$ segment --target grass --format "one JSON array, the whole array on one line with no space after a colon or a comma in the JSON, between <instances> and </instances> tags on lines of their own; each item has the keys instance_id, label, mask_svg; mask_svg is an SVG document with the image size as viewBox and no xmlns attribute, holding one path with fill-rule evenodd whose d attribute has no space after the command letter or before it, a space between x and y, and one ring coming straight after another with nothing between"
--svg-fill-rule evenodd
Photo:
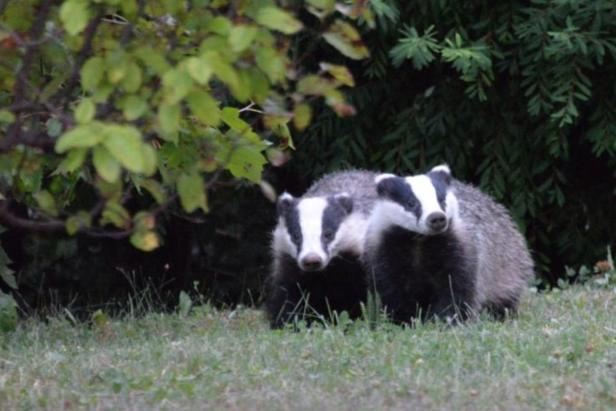
<instances>
[{"instance_id":1,"label":"grass","mask_svg":"<svg viewBox=\"0 0 616 411\"><path fill-rule=\"evenodd\" d=\"M363 321L347 327L319 327L298 332L268 330L259 311L251 310L217 311L208 307L197 307L189 315L149 314L141 318L128 317L121 320L110 320L102 316L89 325L73 325L69 319L60 315L45 321L25 320L14 333L0 334L0 409L207 409L323 409L360 410L387 409L615 409L616 404L616 291L574 287L567 290L528 296L517 318L500 323L484 320L453 328L432 324L407 329L381 323L373 330Z\"/></svg>"}]
</instances>

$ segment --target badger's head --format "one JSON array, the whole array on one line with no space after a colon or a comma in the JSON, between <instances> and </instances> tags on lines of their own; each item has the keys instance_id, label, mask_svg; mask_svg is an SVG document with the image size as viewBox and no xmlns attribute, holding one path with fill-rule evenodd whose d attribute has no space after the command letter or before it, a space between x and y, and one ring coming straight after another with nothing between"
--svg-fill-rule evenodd
<instances>
[{"instance_id":1,"label":"badger's head","mask_svg":"<svg viewBox=\"0 0 616 411\"><path fill-rule=\"evenodd\" d=\"M377 190L379 198L378 204L374 211L373 221L384 226L396 225L413 232L424 235L435 235L445 232L450 226L458 211L458 205L456 197L450 189L451 173L448 165L440 165L432 169L426 174L405 177L401 177L391 174L383 174L376 177Z\"/></svg>"},{"instance_id":2,"label":"badger's head","mask_svg":"<svg viewBox=\"0 0 616 411\"><path fill-rule=\"evenodd\" d=\"M299 267L305 271L318 271L326 268L331 259L336 256L348 246L348 238L342 226L348 223L348 217L353 209L353 199L345 193L335 195L304 198L296 198L287 193L280 195L277 205L279 222L275 235L275 247L295 258Z\"/></svg>"}]
</instances>

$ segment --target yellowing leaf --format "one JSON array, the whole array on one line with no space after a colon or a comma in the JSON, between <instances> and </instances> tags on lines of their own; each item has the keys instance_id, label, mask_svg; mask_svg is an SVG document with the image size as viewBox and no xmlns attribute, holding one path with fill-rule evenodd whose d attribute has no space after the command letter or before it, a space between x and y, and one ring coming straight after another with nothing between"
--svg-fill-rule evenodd
<instances>
[{"instance_id":1,"label":"yellowing leaf","mask_svg":"<svg viewBox=\"0 0 616 411\"><path fill-rule=\"evenodd\" d=\"M160 245L160 241L158 235L153 231L145 231L139 230L131 235L130 240L131 244L135 247L143 251L149 252L159 247Z\"/></svg>"},{"instance_id":2,"label":"yellowing leaf","mask_svg":"<svg viewBox=\"0 0 616 411\"><path fill-rule=\"evenodd\" d=\"M120 177L121 168L119 163L109 152L105 147L100 145L93 148L92 155L93 153L93 163L98 174L105 180L109 182L114 182Z\"/></svg>"},{"instance_id":3,"label":"yellowing leaf","mask_svg":"<svg viewBox=\"0 0 616 411\"><path fill-rule=\"evenodd\" d=\"M179 177L177 184L177 189L180 199L181 204L185 211L192 212L201 207L204 212L208 212L207 200L203 180L201 176L197 173L192 173L190 174L184 174Z\"/></svg>"},{"instance_id":4,"label":"yellowing leaf","mask_svg":"<svg viewBox=\"0 0 616 411\"><path fill-rule=\"evenodd\" d=\"M218 106L218 102L207 93L200 91L195 91L187 96L186 100L191 111L198 119L208 125L215 127L220 123L221 111Z\"/></svg>"},{"instance_id":5,"label":"yellowing leaf","mask_svg":"<svg viewBox=\"0 0 616 411\"><path fill-rule=\"evenodd\" d=\"M257 12L256 20L258 23L268 28L279 31L285 34L294 34L303 28L303 24L291 14L277 7L264 7Z\"/></svg>"},{"instance_id":6,"label":"yellowing leaf","mask_svg":"<svg viewBox=\"0 0 616 411\"><path fill-rule=\"evenodd\" d=\"M353 87L355 84L353 77L347 67L341 65L337 65L326 63L321 63L320 66L321 70L328 72L334 78L341 83L348 86Z\"/></svg>"},{"instance_id":7,"label":"yellowing leaf","mask_svg":"<svg viewBox=\"0 0 616 411\"><path fill-rule=\"evenodd\" d=\"M84 98L75 109L75 119L78 123L82 123L82 124L90 122L94 117L96 113L96 106L92 100L88 98Z\"/></svg>"},{"instance_id":8,"label":"yellowing leaf","mask_svg":"<svg viewBox=\"0 0 616 411\"><path fill-rule=\"evenodd\" d=\"M67 32L72 35L75 35L81 32L87 25L90 15L87 2L82 0L66 0L60 8L60 18Z\"/></svg>"},{"instance_id":9,"label":"yellowing leaf","mask_svg":"<svg viewBox=\"0 0 616 411\"><path fill-rule=\"evenodd\" d=\"M309 124L312 116L312 111L310 105L303 103L299 103L301 104L296 105L294 109L293 117L294 127L300 131L304 130Z\"/></svg>"},{"instance_id":10,"label":"yellowing leaf","mask_svg":"<svg viewBox=\"0 0 616 411\"><path fill-rule=\"evenodd\" d=\"M343 54L348 57L357 60L369 57L369 52L363 43L359 34L353 26L341 20L336 20L329 28L327 32L323 34L324 39L331 45L337 49Z\"/></svg>"}]
</instances>

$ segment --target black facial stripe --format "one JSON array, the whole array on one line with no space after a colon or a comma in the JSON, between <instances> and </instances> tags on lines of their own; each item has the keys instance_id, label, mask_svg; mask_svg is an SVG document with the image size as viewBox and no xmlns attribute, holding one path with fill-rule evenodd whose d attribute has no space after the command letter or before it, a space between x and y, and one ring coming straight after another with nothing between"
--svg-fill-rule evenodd
<instances>
[{"instance_id":1,"label":"black facial stripe","mask_svg":"<svg viewBox=\"0 0 616 411\"><path fill-rule=\"evenodd\" d=\"M408 211L412 213L419 218L421 217L422 211L421 203L415 195L407 181L404 178L396 177L394 178L388 178L381 181L378 188L380 195L398 204Z\"/></svg>"},{"instance_id":2,"label":"black facial stripe","mask_svg":"<svg viewBox=\"0 0 616 411\"><path fill-rule=\"evenodd\" d=\"M301 250L302 240L302 236L299 217L299 212L296 203L294 206L286 208L282 213L282 216L285 222L287 230L290 236L292 241L296 246L298 251Z\"/></svg>"},{"instance_id":3,"label":"black facial stripe","mask_svg":"<svg viewBox=\"0 0 616 411\"><path fill-rule=\"evenodd\" d=\"M427 174L431 181L433 186L434 186L439 204L443 210L446 210L446 197L449 187L447 175L443 172L432 172Z\"/></svg>"},{"instance_id":4,"label":"black facial stripe","mask_svg":"<svg viewBox=\"0 0 616 411\"><path fill-rule=\"evenodd\" d=\"M347 213L343 207L333 198L327 198L327 205L323 212L321 241L324 252L327 252L328 246L333 240L342 222L347 217Z\"/></svg>"}]
</instances>

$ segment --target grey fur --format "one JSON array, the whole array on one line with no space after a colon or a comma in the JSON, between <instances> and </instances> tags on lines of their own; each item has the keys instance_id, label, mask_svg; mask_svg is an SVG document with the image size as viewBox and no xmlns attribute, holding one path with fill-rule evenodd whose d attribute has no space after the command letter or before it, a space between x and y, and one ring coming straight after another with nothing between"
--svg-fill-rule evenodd
<instances>
[{"instance_id":1,"label":"grey fur","mask_svg":"<svg viewBox=\"0 0 616 411\"><path fill-rule=\"evenodd\" d=\"M351 196L354 202L354 210L366 215L370 212L374 203L378 197L375 188L375 179L378 174L374 172L363 170L347 170L343 171L333 172L324 176L312 184L305 194L300 198L305 198L336 194L345 192Z\"/></svg>"},{"instance_id":2,"label":"grey fur","mask_svg":"<svg viewBox=\"0 0 616 411\"><path fill-rule=\"evenodd\" d=\"M476 303L478 309L487 308L498 311L504 308L515 310L522 294L534 276L534 265L524 238L517 228L506 208L473 186L454 180L451 187L458 200L460 217L465 227L464 233L469 237L465 242L472 246L477 259Z\"/></svg>"}]
</instances>

